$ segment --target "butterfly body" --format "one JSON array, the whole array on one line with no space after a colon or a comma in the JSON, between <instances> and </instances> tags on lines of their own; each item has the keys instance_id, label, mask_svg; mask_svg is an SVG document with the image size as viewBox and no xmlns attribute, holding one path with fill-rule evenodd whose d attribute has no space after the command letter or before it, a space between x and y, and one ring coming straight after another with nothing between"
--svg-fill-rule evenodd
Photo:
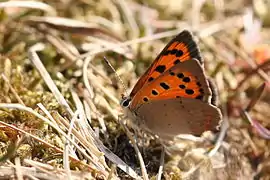
<instances>
[{"instance_id":1,"label":"butterfly body","mask_svg":"<svg viewBox=\"0 0 270 180\"><path fill-rule=\"evenodd\" d=\"M200 135L205 131L215 129L221 119L221 114L219 109L213 104L211 104L211 100L215 99L212 86L210 86L204 71L203 62L196 44L193 39L191 33L188 31L183 31L170 42L163 50L150 67L139 80L133 89L129 97L123 99L122 106L126 108L129 116L138 126L164 139L172 138L180 134L185 134Z\"/></svg>"}]
</instances>

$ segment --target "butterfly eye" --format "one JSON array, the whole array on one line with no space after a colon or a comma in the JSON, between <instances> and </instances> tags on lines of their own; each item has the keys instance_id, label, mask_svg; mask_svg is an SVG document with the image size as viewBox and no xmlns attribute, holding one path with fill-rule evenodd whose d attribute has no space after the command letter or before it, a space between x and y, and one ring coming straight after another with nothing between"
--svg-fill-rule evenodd
<instances>
[{"instance_id":1,"label":"butterfly eye","mask_svg":"<svg viewBox=\"0 0 270 180\"><path fill-rule=\"evenodd\" d=\"M124 99L123 99L121 103L120 103L122 107L128 107L130 105L131 99L130 98L126 98Z\"/></svg>"}]
</instances>

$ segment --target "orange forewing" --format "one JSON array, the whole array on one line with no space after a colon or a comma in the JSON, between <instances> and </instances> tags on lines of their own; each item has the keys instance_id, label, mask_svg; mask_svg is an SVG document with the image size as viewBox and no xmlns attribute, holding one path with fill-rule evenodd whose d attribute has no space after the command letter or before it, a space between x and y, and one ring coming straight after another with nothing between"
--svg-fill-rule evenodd
<instances>
[{"instance_id":1,"label":"orange forewing","mask_svg":"<svg viewBox=\"0 0 270 180\"><path fill-rule=\"evenodd\" d=\"M184 98L191 98L198 99L203 101L207 101L209 104L209 97L211 96L211 92L202 67L197 60L190 60L176 65L164 73L152 82L147 85L142 87L136 94L132 100L131 109L141 106L140 105L149 101L165 99Z\"/></svg>"},{"instance_id":2,"label":"orange forewing","mask_svg":"<svg viewBox=\"0 0 270 180\"><path fill-rule=\"evenodd\" d=\"M157 57L155 60L145 73L144 73L136 84L132 91L130 95L130 97L132 97L144 86L161 75L161 74L169 69L178 63L183 62L187 60L191 60L193 58L197 59L200 63L202 65L203 65L202 58L201 60L200 53L194 40L190 32L188 31L182 31L182 32L169 42L167 45Z\"/></svg>"}]
</instances>

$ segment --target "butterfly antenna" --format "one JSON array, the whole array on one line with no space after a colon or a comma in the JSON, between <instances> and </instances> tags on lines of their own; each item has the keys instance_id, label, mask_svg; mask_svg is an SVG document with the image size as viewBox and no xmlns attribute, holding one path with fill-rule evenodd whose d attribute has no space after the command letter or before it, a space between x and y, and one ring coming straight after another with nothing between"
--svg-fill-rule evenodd
<instances>
[{"instance_id":1,"label":"butterfly antenna","mask_svg":"<svg viewBox=\"0 0 270 180\"><path fill-rule=\"evenodd\" d=\"M118 80L119 80L123 87L125 92L125 94L124 96L123 94L121 95L126 97L128 95L126 86L125 85L123 81L118 74L117 74L115 69L111 64L108 59L104 56L104 59L108 66L111 68L115 75Z\"/></svg>"}]
</instances>

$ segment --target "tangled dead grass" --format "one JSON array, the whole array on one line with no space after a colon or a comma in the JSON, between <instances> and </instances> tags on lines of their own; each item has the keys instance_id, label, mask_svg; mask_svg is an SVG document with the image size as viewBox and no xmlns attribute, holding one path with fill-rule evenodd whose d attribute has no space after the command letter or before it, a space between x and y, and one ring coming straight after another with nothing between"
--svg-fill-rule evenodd
<instances>
[{"instance_id":1,"label":"tangled dead grass","mask_svg":"<svg viewBox=\"0 0 270 180\"><path fill-rule=\"evenodd\" d=\"M269 60L270 54L269 41L269 6L262 1L238 1L234 0L204 1L190 0L153 1L143 2L137 1L107 0L97 1L72 0L68 1L9 1L0 3L0 42L0 73L0 109L0 159L1 179L155 179L269 179L269 120ZM129 129L118 120L121 110L119 100L124 90L122 85L102 58L106 56L125 83L130 89L171 37L177 34L184 29L192 29L197 38L206 64L207 74L215 80L219 93L220 105L225 121L229 123L225 138L218 141L222 146L210 156L204 154L210 150L204 147L198 148L198 143L187 141L181 141L173 148L182 152L175 155L165 155L162 147L157 139L144 134L137 134L136 143ZM208 136L212 141L216 137L209 132Z\"/></svg>"}]
</instances>

